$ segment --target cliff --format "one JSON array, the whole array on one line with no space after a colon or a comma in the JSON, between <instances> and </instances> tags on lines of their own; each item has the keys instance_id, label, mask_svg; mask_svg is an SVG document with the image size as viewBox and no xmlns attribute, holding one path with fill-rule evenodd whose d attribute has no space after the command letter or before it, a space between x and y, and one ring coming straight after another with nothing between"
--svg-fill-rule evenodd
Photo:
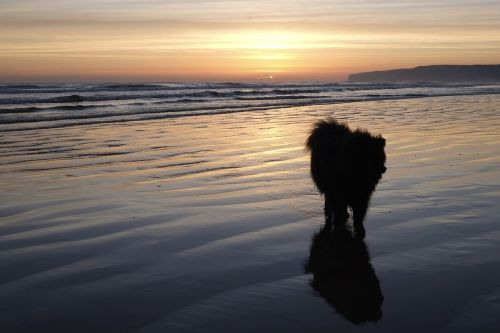
<instances>
[{"instance_id":1,"label":"cliff","mask_svg":"<svg viewBox=\"0 0 500 333\"><path fill-rule=\"evenodd\" d=\"M448 82L446 83L459 82L489 83L500 82L500 65L434 65L430 66L421 66L410 69L401 69L382 71L367 72L349 75L349 81L356 82L406 82L410 81L419 82Z\"/></svg>"}]
</instances>

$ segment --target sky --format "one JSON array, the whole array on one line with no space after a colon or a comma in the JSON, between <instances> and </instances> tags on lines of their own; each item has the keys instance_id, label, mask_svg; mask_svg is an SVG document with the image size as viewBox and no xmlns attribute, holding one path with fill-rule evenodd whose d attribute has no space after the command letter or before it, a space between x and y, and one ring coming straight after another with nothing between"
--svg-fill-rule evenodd
<instances>
[{"instance_id":1,"label":"sky","mask_svg":"<svg viewBox=\"0 0 500 333\"><path fill-rule=\"evenodd\" d=\"M348 74L365 71L411 67L434 64L500 64L500 1L428 0L413 1L401 0L246 0L142 0L0 0L0 82L79 81L257 81L264 80L287 81L332 81L345 80Z\"/></svg>"}]
</instances>

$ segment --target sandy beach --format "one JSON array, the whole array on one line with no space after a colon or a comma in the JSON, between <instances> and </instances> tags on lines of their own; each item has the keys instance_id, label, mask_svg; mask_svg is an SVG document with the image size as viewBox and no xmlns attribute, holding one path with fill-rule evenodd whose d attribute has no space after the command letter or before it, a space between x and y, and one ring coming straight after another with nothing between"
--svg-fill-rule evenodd
<instances>
[{"instance_id":1,"label":"sandy beach","mask_svg":"<svg viewBox=\"0 0 500 333\"><path fill-rule=\"evenodd\" d=\"M500 317L500 95L438 97L307 106L153 120L110 123L0 133L0 332L309 332L499 332ZM303 146L313 122L331 115L355 128L365 128L386 138L387 171L375 191L366 223L368 260L384 297L380 321L355 324L310 286L313 276L304 270L313 237L323 224L322 200L309 177L309 157Z\"/></svg>"}]
</instances>

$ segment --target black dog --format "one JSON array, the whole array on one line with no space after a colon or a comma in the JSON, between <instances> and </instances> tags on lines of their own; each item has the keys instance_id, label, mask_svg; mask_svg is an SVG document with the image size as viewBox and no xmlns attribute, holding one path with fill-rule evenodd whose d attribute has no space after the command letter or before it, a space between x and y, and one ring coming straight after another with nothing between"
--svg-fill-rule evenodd
<instances>
[{"instance_id":1,"label":"black dog","mask_svg":"<svg viewBox=\"0 0 500 333\"><path fill-rule=\"evenodd\" d=\"M354 225L358 237L364 238L365 234L363 223L368 207L371 195L386 169L385 164L386 157L384 149L386 140L380 136L373 136L367 131L358 129L354 131L350 130L347 124L340 123L331 117L327 119L316 123L307 141L306 146L311 152L311 175L319 191L325 198L325 205L324 209L327 229L331 229L333 224L345 223L349 216L347 210L349 206L352 210Z\"/></svg>"}]
</instances>

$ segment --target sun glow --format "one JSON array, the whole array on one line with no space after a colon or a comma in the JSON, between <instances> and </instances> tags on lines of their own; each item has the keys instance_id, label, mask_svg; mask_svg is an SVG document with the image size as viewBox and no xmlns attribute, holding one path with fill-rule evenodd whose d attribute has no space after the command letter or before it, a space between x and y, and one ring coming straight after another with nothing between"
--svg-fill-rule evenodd
<instances>
[{"instance_id":1,"label":"sun glow","mask_svg":"<svg viewBox=\"0 0 500 333\"><path fill-rule=\"evenodd\" d=\"M233 59L241 64L242 68L247 68L249 71L266 75L267 79L275 77L278 74L283 75L299 65L303 60L299 51L304 49L314 38L298 32L270 31L241 31L237 33L222 34L214 39L218 40L217 46L234 54Z\"/></svg>"},{"instance_id":2,"label":"sun glow","mask_svg":"<svg viewBox=\"0 0 500 333\"><path fill-rule=\"evenodd\" d=\"M220 36L221 44L225 47L240 49L267 50L278 50L298 48L304 46L304 37L297 33L286 32L249 31L251 32L244 32L225 34Z\"/></svg>"}]
</instances>

